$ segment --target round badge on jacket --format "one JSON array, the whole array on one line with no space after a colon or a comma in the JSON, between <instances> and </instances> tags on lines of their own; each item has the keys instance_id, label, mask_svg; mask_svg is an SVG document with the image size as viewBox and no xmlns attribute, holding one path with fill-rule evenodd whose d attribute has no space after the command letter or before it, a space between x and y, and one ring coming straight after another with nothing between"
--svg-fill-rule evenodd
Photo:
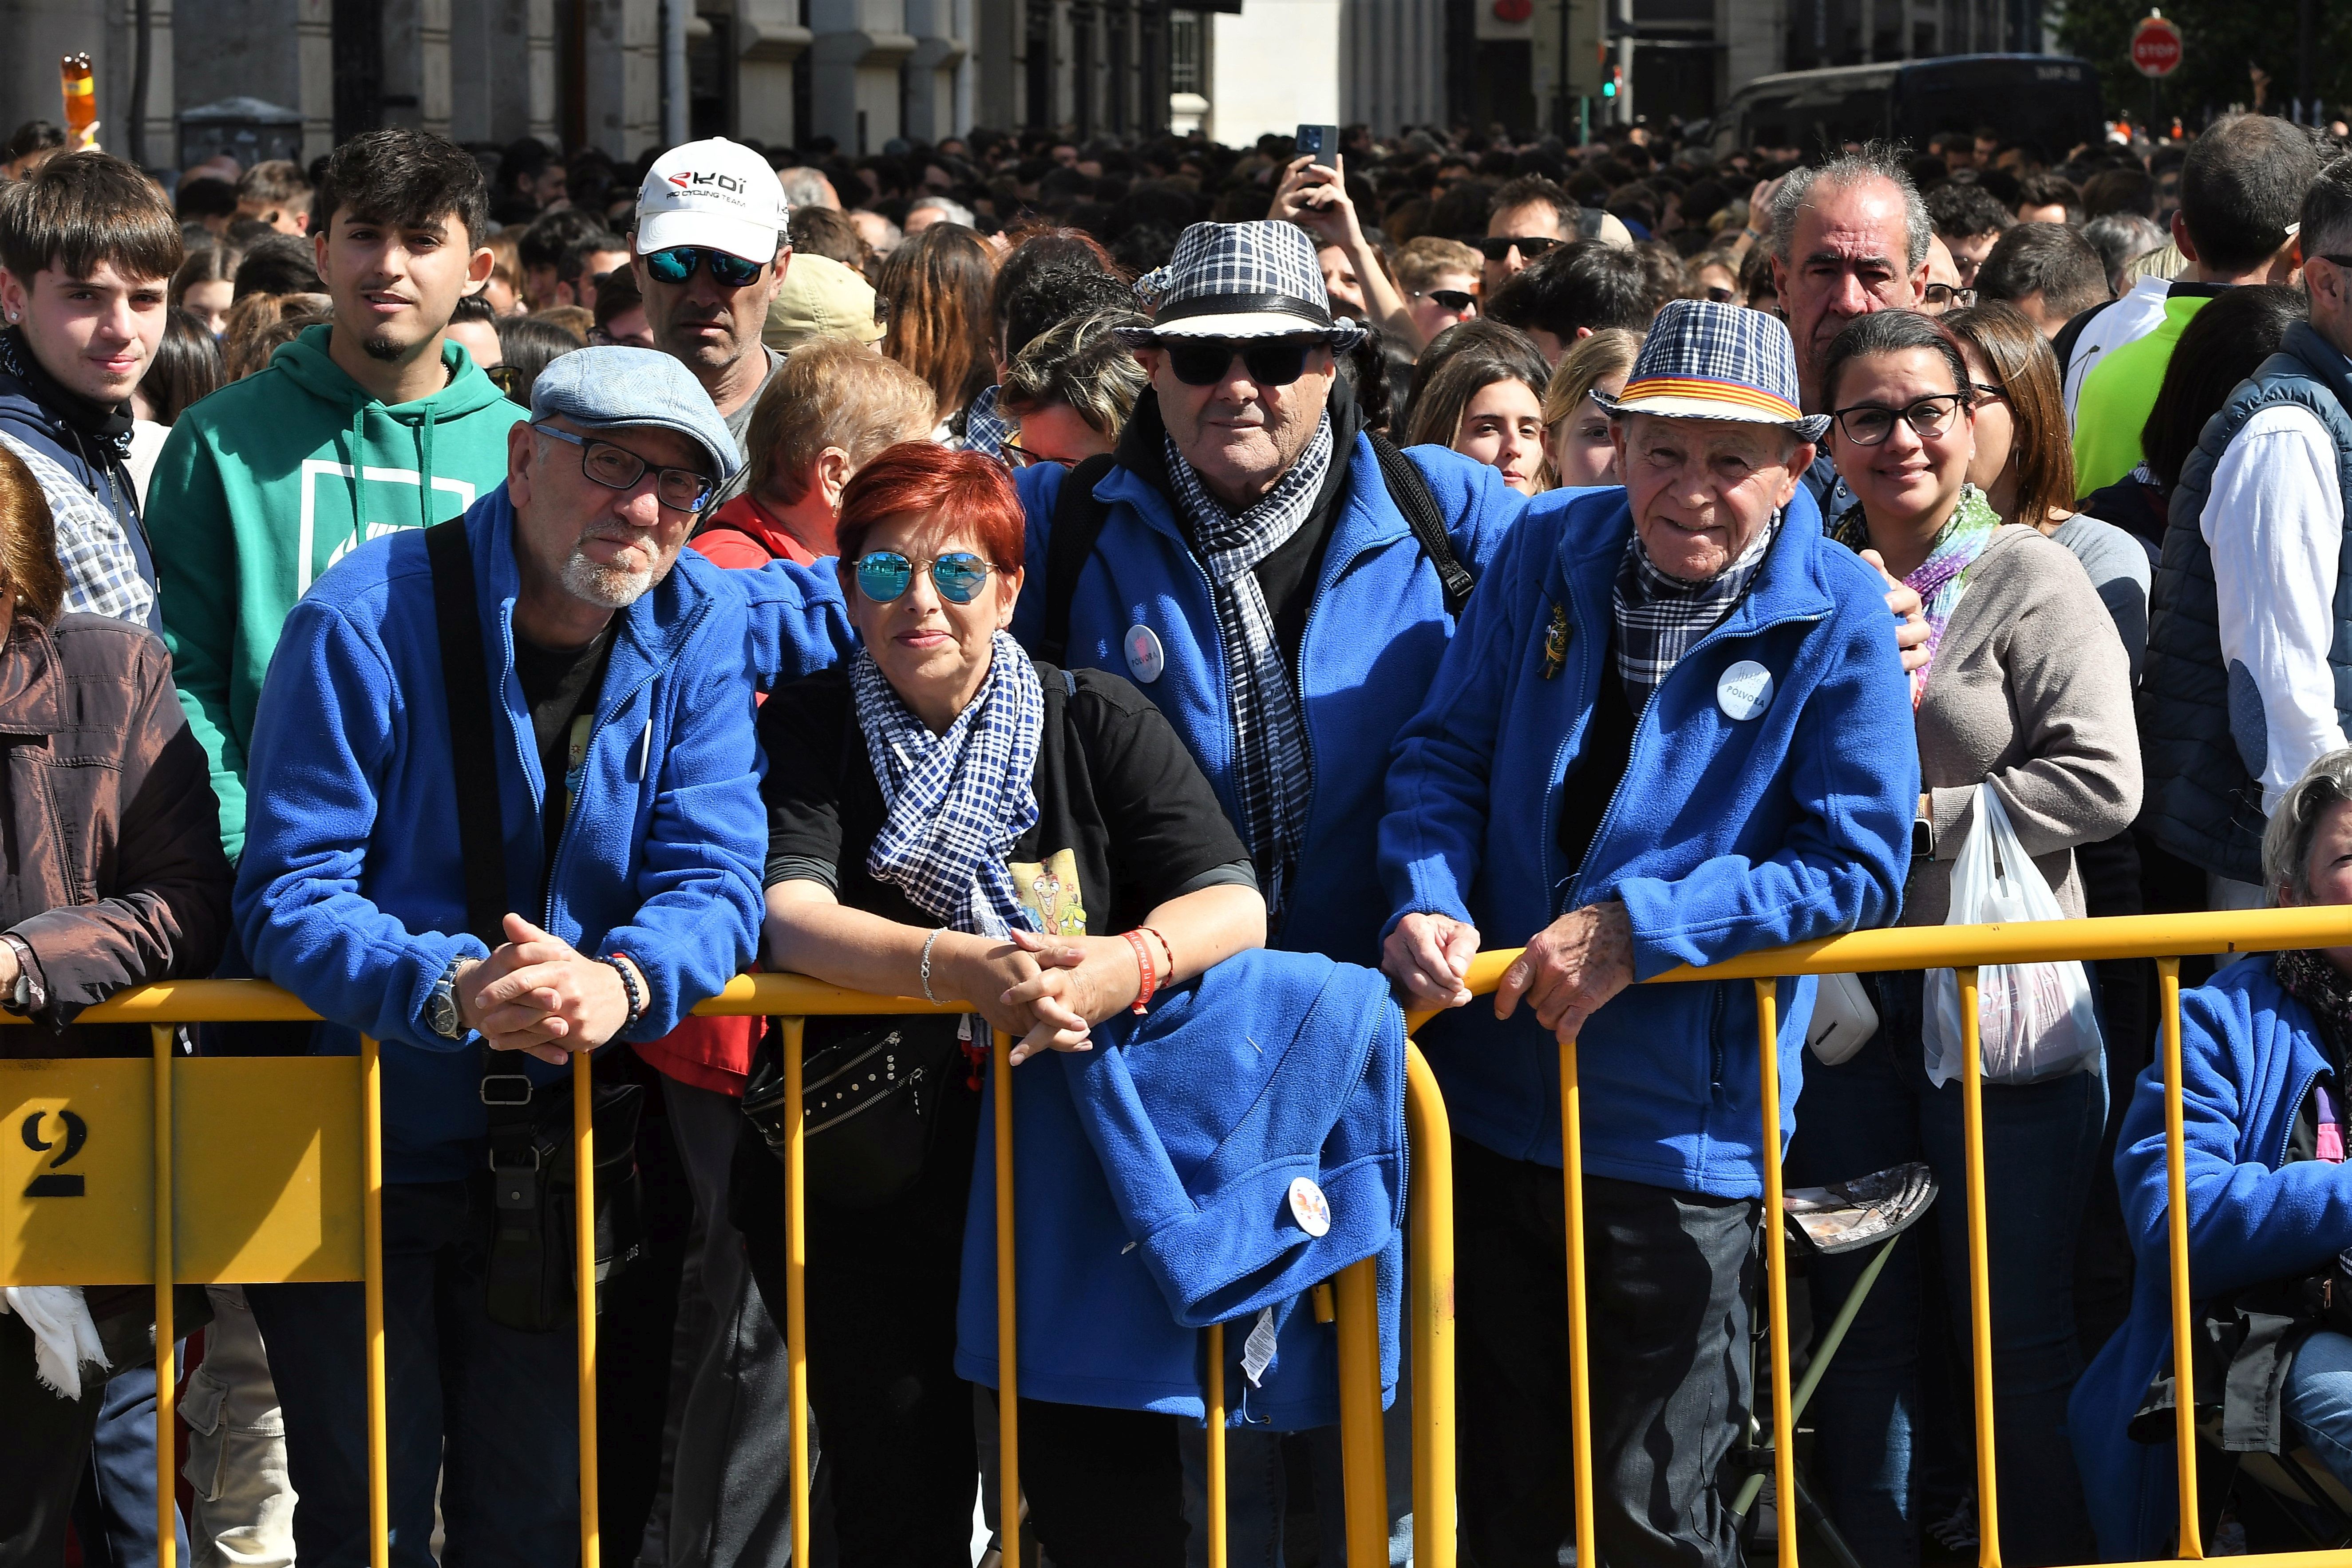
<instances>
[{"instance_id":1,"label":"round badge on jacket","mask_svg":"<svg viewBox=\"0 0 2352 1568\"><path fill-rule=\"evenodd\" d=\"M1308 1236L1318 1238L1328 1234L1331 1225L1331 1211L1327 1196L1312 1179L1301 1176L1295 1179L1288 1188L1288 1204L1295 1220Z\"/></svg>"},{"instance_id":2,"label":"round badge on jacket","mask_svg":"<svg viewBox=\"0 0 2352 1568\"><path fill-rule=\"evenodd\" d=\"M1752 720L1763 714L1769 706L1773 687L1772 674L1761 664L1752 660L1739 660L1727 668L1718 680L1717 703L1727 716L1735 721Z\"/></svg>"},{"instance_id":3,"label":"round badge on jacket","mask_svg":"<svg viewBox=\"0 0 2352 1568\"><path fill-rule=\"evenodd\" d=\"M1165 668L1164 649L1157 635L1146 625L1139 623L1129 627L1124 639L1124 656L1132 679L1139 684L1150 684L1160 678Z\"/></svg>"}]
</instances>

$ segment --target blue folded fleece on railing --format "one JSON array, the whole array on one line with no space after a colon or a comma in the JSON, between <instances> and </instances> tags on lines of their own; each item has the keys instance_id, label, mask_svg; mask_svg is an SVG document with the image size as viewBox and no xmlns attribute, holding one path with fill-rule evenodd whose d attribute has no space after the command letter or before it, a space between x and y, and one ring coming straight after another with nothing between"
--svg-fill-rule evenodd
<instances>
[{"instance_id":1,"label":"blue folded fleece on railing","mask_svg":"<svg viewBox=\"0 0 2352 1568\"><path fill-rule=\"evenodd\" d=\"M1020 1394L1031 1398L1202 1415L1202 1326L1225 1321L1229 1402L1236 1419L1287 1430L1332 1423L1338 1415L1335 1331L1307 1309L1306 1292L1352 1263L1376 1256L1383 1395L1397 1379L1405 1184L1403 1021L1381 975L1313 954L1247 952L1160 997L1142 1018L1125 1014L1097 1027L1094 1051L1061 1056L1059 1072L1025 1066L1013 1076ZM992 1150L985 1121L966 1234L958 1364L962 1375L996 1384ZM1302 1226L1289 1197L1297 1177L1314 1182L1329 1207L1329 1229L1318 1238ZM1261 1310L1270 1310L1276 1347L1253 1385L1239 1370Z\"/></svg>"}]
</instances>

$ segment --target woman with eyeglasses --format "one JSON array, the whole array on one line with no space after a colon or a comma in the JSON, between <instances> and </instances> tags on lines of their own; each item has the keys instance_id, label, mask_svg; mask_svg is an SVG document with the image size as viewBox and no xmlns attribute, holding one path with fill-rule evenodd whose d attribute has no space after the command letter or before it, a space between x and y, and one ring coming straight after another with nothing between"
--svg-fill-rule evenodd
<instances>
[{"instance_id":1,"label":"woman with eyeglasses","mask_svg":"<svg viewBox=\"0 0 2352 1568\"><path fill-rule=\"evenodd\" d=\"M2005 523L1969 475L1977 452L1973 387L1960 342L1935 318L1891 310L1854 318L1829 347L1820 383L1833 412L1829 452L1860 503L1837 527L1837 537L1919 593L1930 625L1927 662L1910 676L1922 786L1902 923L1932 927L1948 919L1953 861L1973 829L1979 785L1989 782L2039 872L2071 917L2085 910L2074 850L2124 831L2139 805L2140 764L2126 652L2088 578L2072 555L2031 526ZM1914 1436L1930 1424L1921 1368L1925 1336L1955 1334L1943 1359L1968 1364L1969 1261L1961 1081L1930 1058L1923 1017L1924 973L1912 971L1865 977L1879 1027L1855 1054L1834 1066L1809 1060L1788 1180L1806 1185L1846 1180L1915 1160L1933 1166L1947 1194L1920 1226L1921 1244L1937 1248L1945 1301L1928 1302L1916 1245L1895 1249L1809 1409L1817 1423L1816 1474L1828 1509L1860 1560L1879 1568L1914 1568L1923 1544ZM2066 1398L2080 1370L2073 1289L2074 1244L2105 1127L2104 1058L2095 1050L2040 1081L1985 1083L1982 1126L1992 1286L1993 1384L2002 1560L2020 1565L2084 1561L2095 1549L2065 1427ZM1815 1262L1819 1300L1843 1300L1870 1258L1859 1253Z\"/></svg>"},{"instance_id":2,"label":"woman with eyeglasses","mask_svg":"<svg viewBox=\"0 0 2352 1568\"><path fill-rule=\"evenodd\" d=\"M1158 709L1123 678L1034 662L1006 633L1023 584L1024 514L1007 469L986 456L910 442L882 453L845 491L838 530L843 588L864 648L851 663L776 690L760 714L771 817L765 950L768 964L865 992L969 1001L981 1014L967 1054L952 1019L856 1021L901 1029L906 1051L942 1085L920 1170L902 1190L810 1195L807 1291L812 1399L823 1434L844 1564L967 1568L976 1471L971 1388L956 1373L960 1267L990 1026L1014 1036L1013 1060L1092 1047L1090 1029L1265 938L1265 913L1247 854L1199 768ZM1041 1545L1064 1568L1184 1563L1182 1480L1176 1415L1061 1401L1087 1397L1066 1388L1020 1402L1022 1475ZM781 1171L755 1133L735 1164L738 1219L751 1243L753 1273L779 1321L784 1310ZM1045 1060L1014 1074L1039 1093L1062 1066ZM1028 1299L1024 1314L1076 1310L1079 1303ZM1075 1121L1066 1130L1081 1167L1093 1158ZM1038 1152L1024 1121L1023 1166ZM1051 1383L1032 1367L1023 1386Z\"/></svg>"},{"instance_id":3,"label":"woman with eyeglasses","mask_svg":"<svg viewBox=\"0 0 2352 1568\"><path fill-rule=\"evenodd\" d=\"M1148 381L1140 365L1113 334L1116 329L1147 325L1145 318L1129 310L1113 309L1073 316L1031 340L1015 357L1001 380L998 407L1016 426L1000 444L1000 455L1015 469L1049 462L1069 469L1087 458L1112 453Z\"/></svg>"}]
</instances>

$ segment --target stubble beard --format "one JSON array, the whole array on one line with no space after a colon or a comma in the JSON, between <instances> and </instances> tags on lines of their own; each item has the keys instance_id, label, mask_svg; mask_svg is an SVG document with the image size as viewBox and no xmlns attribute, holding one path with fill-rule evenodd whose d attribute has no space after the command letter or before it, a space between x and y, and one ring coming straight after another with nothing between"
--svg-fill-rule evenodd
<instances>
[{"instance_id":1,"label":"stubble beard","mask_svg":"<svg viewBox=\"0 0 2352 1568\"><path fill-rule=\"evenodd\" d=\"M577 599L605 608L618 610L632 605L653 586L660 575L652 570L634 572L614 566L601 565L586 556L582 547L576 544L562 566L560 578L566 592ZM651 545L641 545L649 552Z\"/></svg>"}]
</instances>

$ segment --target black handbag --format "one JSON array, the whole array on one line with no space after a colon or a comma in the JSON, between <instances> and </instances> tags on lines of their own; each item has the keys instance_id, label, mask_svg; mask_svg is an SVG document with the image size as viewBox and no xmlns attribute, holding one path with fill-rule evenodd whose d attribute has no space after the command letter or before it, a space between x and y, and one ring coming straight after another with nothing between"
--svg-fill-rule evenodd
<instances>
[{"instance_id":1,"label":"black handbag","mask_svg":"<svg viewBox=\"0 0 2352 1568\"><path fill-rule=\"evenodd\" d=\"M905 1193L920 1176L964 1054L958 1015L913 1015L898 1017L810 1017L804 1023L802 1108L805 1131L803 1170L809 1196L836 1206L855 1209L877 1207ZM782 1021L771 1018L755 1052L742 1102L743 1111L780 1163L784 1158L785 1090Z\"/></svg>"},{"instance_id":2,"label":"black handbag","mask_svg":"<svg viewBox=\"0 0 2352 1568\"><path fill-rule=\"evenodd\" d=\"M573 1315L576 1198L571 1079L537 1087L512 1058L483 1047L478 1094L488 1113L488 1157L472 1186L482 1237L487 1310L493 1321L521 1331L551 1332ZM482 651L470 547L459 517L425 530L450 727L460 849L465 870L468 930L494 949L503 942L502 919L509 903L487 663ZM642 1188L634 1149L645 1094L642 1085L592 1079L595 1276L600 1304L603 1285L642 1256L645 1241Z\"/></svg>"}]
</instances>

